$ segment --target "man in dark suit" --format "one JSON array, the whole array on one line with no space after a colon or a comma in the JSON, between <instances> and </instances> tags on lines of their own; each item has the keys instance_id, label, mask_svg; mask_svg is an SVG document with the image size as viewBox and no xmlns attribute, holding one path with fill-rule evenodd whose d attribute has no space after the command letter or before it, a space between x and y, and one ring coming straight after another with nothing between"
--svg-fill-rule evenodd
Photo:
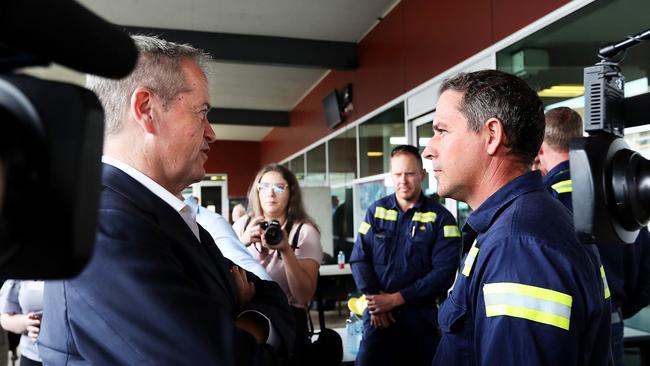
<instances>
[{"instance_id":1,"label":"man in dark suit","mask_svg":"<svg viewBox=\"0 0 650 366\"><path fill-rule=\"evenodd\" d=\"M182 201L181 191L190 184L203 179L209 146L216 139L207 119L209 107L208 82L202 67L207 58L201 51L155 38L133 37L140 51L139 63L131 76L118 81L89 77L88 86L98 94L106 112L106 123L101 200L95 250L92 260L78 278L47 283L45 287L43 325L39 341L39 350L45 363L54 365L181 364L221 365L276 364L288 352L286 345L293 344L293 317L284 294L274 282L261 280L224 258L209 234L196 223L194 211Z\"/></svg>"}]
</instances>

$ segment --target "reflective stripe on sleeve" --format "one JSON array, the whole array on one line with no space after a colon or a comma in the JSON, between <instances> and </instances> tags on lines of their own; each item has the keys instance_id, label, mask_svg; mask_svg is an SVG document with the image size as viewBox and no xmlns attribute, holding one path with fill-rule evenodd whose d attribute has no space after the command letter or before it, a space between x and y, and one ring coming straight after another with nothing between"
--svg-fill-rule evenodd
<instances>
[{"instance_id":1,"label":"reflective stripe on sleeve","mask_svg":"<svg viewBox=\"0 0 650 366\"><path fill-rule=\"evenodd\" d=\"M484 285L483 290L487 317L502 316L510 316L524 319L557 327L569 331L571 313L572 297L564 293L540 287L516 283L502 282L500 283L489 283Z\"/></svg>"},{"instance_id":2,"label":"reflective stripe on sleeve","mask_svg":"<svg viewBox=\"0 0 650 366\"><path fill-rule=\"evenodd\" d=\"M469 277L472 268L479 251L479 249L476 245L476 240L475 240L465 259L464 263L464 267L462 271L463 276Z\"/></svg>"},{"instance_id":3,"label":"reflective stripe on sleeve","mask_svg":"<svg viewBox=\"0 0 650 366\"><path fill-rule=\"evenodd\" d=\"M366 235L371 227L371 225L364 221L362 221L359 228L358 232L364 235Z\"/></svg>"},{"instance_id":4,"label":"reflective stripe on sleeve","mask_svg":"<svg viewBox=\"0 0 650 366\"><path fill-rule=\"evenodd\" d=\"M397 214L398 214L396 210L387 210L386 208L377 206L375 210L375 214L374 217L380 219L382 219L388 221L397 221Z\"/></svg>"},{"instance_id":5,"label":"reflective stripe on sleeve","mask_svg":"<svg viewBox=\"0 0 650 366\"><path fill-rule=\"evenodd\" d=\"M568 180L561 181L552 185L551 188L557 192L558 193L567 193L572 192L572 182L570 179Z\"/></svg>"},{"instance_id":6,"label":"reflective stripe on sleeve","mask_svg":"<svg viewBox=\"0 0 650 366\"><path fill-rule=\"evenodd\" d=\"M460 232L458 226L454 225L445 225L443 228L444 232L444 236L445 238L452 237L461 237Z\"/></svg>"},{"instance_id":7,"label":"reflective stripe on sleeve","mask_svg":"<svg viewBox=\"0 0 650 366\"><path fill-rule=\"evenodd\" d=\"M601 264L600 269L600 271L603 282L604 288L604 297L605 299L610 298L611 294L610 291L606 277L606 274L603 266Z\"/></svg>"},{"instance_id":8,"label":"reflective stripe on sleeve","mask_svg":"<svg viewBox=\"0 0 650 366\"><path fill-rule=\"evenodd\" d=\"M437 218L437 214L434 212L415 212L413 216L412 221L417 222L427 223L428 222L435 222Z\"/></svg>"}]
</instances>

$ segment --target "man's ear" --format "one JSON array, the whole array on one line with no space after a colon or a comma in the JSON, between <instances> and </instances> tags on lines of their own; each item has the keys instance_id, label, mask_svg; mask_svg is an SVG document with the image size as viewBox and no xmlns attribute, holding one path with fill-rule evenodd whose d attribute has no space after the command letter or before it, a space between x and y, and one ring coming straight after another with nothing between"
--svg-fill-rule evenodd
<instances>
[{"instance_id":1,"label":"man's ear","mask_svg":"<svg viewBox=\"0 0 650 366\"><path fill-rule=\"evenodd\" d=\"M152 91L146 88L139 87L131 94L130 107L130 113L136 123L147 133L155 133L154 120L154 109L155 97Z\"/></svg>"},{"instance_id":2,"label":"man's ear","mask_svg":"<svg viewBox=\"0 0 650 366\"><path fill-rule=\"evenodd\" d=\"M484 125L484 129L486 137L486 152L490 155L494 155L498 150L500 146L504 145L504 149L508 143L508 141L502 122L496 118L491 118L486 121Z\"/></svg>"}]
</instances>

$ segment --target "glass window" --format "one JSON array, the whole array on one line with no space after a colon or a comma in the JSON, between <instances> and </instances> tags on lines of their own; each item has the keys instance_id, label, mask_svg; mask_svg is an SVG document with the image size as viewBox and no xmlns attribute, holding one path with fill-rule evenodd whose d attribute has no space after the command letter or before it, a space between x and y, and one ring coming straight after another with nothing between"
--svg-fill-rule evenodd
<instances>
[{"instance_id":1,"label":"glass window","mask_svg":"<svg viewBox=\"0 0 650 366\"><path fill-rule=\"evenodd\" d=\"M416 127L416 145L421 155L432 136L433 138L432 121L431 121ZM423 167L429 174L426 175L425 179L422 184L423 191L427 195L431 195L437 192L437 182L432 175L433 170L431 161L423 158Z\"/></svg>"},{"instance_id":2,"label":"glass window","mask_svg":"<svg viewBox=\"0 0 650 366\"><path fill-rule=\"evenodd\" d=\"M334 186L347 183L351 183L356 177L357 166L356 133L354 128L351 128L328 141L329 176L330 185Z\"/></svg>"},{"instance_id":3,"label":"glass window","mask_svg":"<svg viewBox=\"0 0 650 366\"><path fill-rule=\"evenodd\" d=\"M292 171L296 177L298 181L298 183L302 185L304 182L305 173L304 166L304 154L301 154L295 158L290 161L291 172Z\"/></svg>"},{"instance_id":4,"label":"glass window","mask_svg":"<svg viewBox=\"0 0 650 366\"><path fill-rule=\"evenodd\" d=\"M307 171L304 182L306 186L326 186L327 183L326 178L326 145L324 143L316 147L306 153L307 165Z\"/></svg>"},{"instance_id":5,"label":"glass window","mask_svg":"<svg viewBox=\"0 0 650 366\"><path fill-rule=\"evenodd\" d=\"M360 177L370 176L384 173L389 171L390 155L391 150L397 145L406 144L403 102L358 125L359 127L359 143Z\"/></svg>"},{"instance_id":6,"label":"glass window","mask_svg":"<svg viewBox=\"0 0 650 366\"><path fill-rule=\"evenodd\" d=\"M376 201L385 196L394 193L394 189L390 176L386 175L385 178L368 182L359 183L355 185L356 191L355 217L355 228L358 228L366 213L367 208Z\"/></svg>"}]
</instances>

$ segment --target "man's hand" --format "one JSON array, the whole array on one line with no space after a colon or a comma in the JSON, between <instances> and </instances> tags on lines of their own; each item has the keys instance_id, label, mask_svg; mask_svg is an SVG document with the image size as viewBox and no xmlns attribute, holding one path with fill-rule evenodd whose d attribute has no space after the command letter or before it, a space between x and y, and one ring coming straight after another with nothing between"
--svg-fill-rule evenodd
<instances>
[{"instance_id":1,"label":"man's hand","mask_svg":"<svg viewBox=\"0 0 650 366\"><path fill-rule=\"evenodd\" d=\"M233 279L238 290L238 295L239 305L242 306L246 305L254 297L256 290L253 282L248 282L247 278L246 271L235 265L232 265L230 272L232 273Z\"/></svg>"},{"instance_id":2,"label":"man's hand","mask_svg":"<svg viewBox=\"0 0 650 366\"><path fill-rule=\"evenodd\" d=\"M371 314L370 322L373 327L376 328L387 328L391 325L390 324L396 322L391 312L387 313Z\"/></svg>"},{"instance_id":3,"label":"man's hand","mask_svg":"<svg viewBox=\"0 0 650 366\"><path fill-rule=\"evenodd\" d=\"M31 313L26 314L27 316L25 320L25 327L28 335L31 339L33 343L36 341L39 335L41 322L42 313L35 313L29 312Z\"/></svg>"},{"instance_id":4,"label":"man's hand","mask_svg":"<svg viewBox=\"0 0 650 366\"><path fill-rule=\"evenodd\" d=\"M365 295L368 300L368 308L371 315L391 312L390 311L394 308L405 303L405 301L402 296L400 292L396 292L391 294L383 293L375 295Z\"/></svg>"}]
</instances>

